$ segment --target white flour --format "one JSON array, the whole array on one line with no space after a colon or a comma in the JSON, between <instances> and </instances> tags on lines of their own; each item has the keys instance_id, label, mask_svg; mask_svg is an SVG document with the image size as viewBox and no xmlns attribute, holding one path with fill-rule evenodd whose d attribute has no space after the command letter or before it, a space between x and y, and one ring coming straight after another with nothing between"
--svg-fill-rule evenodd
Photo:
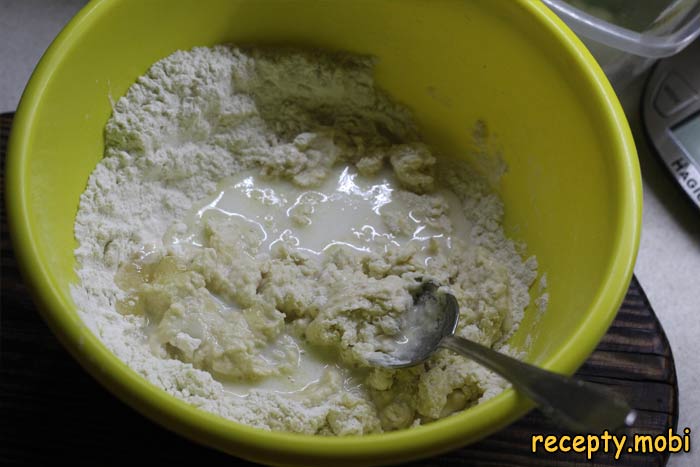
<instances>
[{"instance_id":1,"label":"white flour","mask_svg":"<svg viewBox=\"0 0 700 467\"><path fill-rule=\"evenodd\" d=\"M359 434L405 427L438 419L500 392L505 383L472 362L442 351L428 365L406 370L365 370L362 388L348 387L340 372L329 371L301 393L286 394L269 390L252 390L244 397L234 394L205 371L165 353L154 352L147 335L148 319L140 314L119 313L115 307L128 297L115 283L116 270L144 248L162 249L163 234L184 218L191 207L216 191L218 182L243 170L256 170L265 176L286 179L301 187L319 185L334 169L334 164L354 164L361 174L373 175L388 163L417 210L439 209L422 193L432 193L436 184L456 192L471 230L464 233L464 244L442 268L423 266L410 257L368 258L343 253L333 261L339 279L366 280L383 263L386 270L377 282L377 296L413 280L411 274L428 273L454 290L462 310L458 334L497 348L514 332L529 301L528 289L537 275L534 257L524 261L501 230L502 204L465 164L436 165L428 147L420 143L409 114L373 86L371 60L362 57L279 51L241 50L224 46L178 52L155 64L116 104L105 131L105 156L95 169L82 196L75 224L79 283L71 292L85 322L118 357L155 385L200 408L259 428L321 434ZM335 342L327 330L339 327L337 315L319 315L308 328L316 339L342 352L347 361L357 365L351 344ZM294 288L321 293L311 286L291 279L274 284L271 294ZM407 215L385 219L391 231L401 232ZM173 345L192 346L192 338L181 333ZM368 274L352 266L371 260ZM356 326L351 317L341 325ZM339 301L335 309L348 313Z\"/></svg>"}]
</instances>

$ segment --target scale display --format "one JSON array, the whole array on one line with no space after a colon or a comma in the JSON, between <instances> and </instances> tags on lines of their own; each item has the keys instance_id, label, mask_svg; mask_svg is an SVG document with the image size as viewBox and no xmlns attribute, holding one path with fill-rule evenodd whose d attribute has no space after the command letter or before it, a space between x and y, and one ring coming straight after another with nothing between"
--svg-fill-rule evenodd
<instances>
[{"instance_id":1,"label":"scale display","mask_svg":"<svg viewBox=\"0 0 700 467\"><path fill-rule=\"evenodd\" d=\"M671 129L672 135L684 150L689 157L693 159L696 164L700 166L700 112L697 112L689 118L672 128Z\"/></svg>"}]
</instances>

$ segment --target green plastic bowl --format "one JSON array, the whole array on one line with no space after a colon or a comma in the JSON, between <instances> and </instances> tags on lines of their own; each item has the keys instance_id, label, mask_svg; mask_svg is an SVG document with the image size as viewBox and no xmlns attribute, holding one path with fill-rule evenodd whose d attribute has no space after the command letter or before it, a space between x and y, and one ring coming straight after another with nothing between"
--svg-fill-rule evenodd
<instances>
[{"instance_id":1,"label":"green plastic bowl","mask_svg":"<svg viewBox=\"0 0 700 467\"><path fill-rule=\"evenodd\" d=\"M487 122L509 168L497 186L506 206L506 228L516 239L525 240L548 276L549 308L538 320L531 309L511 344L521 346L529 338L528 360L553 371L570 374L590 355L611 322L628 286L637 250L641 212L640 175L632 138L616 97L597 64L569 29L537 1L385 1L127 0L92 1L67 26L47 51L29 82L15 118L9 148L7 174L8 211L16 254L43 316L64 345L89 372L119 398L167 428L217 449L252 460L283 465L351 465L393 463L431 455L478 440L521 417L531 406L511 390L466 411L431 424L397 432L359 437L329 438L260 431L196 409L153 386L117 359L80 320L68 286L76 282L73 225L80 195L103 152L103 128L111 112L110 98L117 99L153 63L178 49L226 42L288 44L354 51L378 56L377 81L397 99L412 108L427 140L447 153L464 154L471 143L471 130L478 119Z\"/></svg>"}]
</instances>

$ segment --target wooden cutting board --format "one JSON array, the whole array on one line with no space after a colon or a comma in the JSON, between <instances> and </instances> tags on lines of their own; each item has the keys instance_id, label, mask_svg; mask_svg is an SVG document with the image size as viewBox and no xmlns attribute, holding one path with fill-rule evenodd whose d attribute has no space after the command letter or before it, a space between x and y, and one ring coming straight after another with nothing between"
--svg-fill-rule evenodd
<instances>
[{"instance_id":1,"label":"wooden cutting board","mask_svg":"<svg viewBox=\"0 0 700 467\"><path fill-rule=\"evenodd\" d=\"M1 277L2 281L0 326L0 465L18 464L35 465L63 464L128 465L136 461L156 465L254 465L196 444L164 429L143 417L116 399L87 375L59 344L42 321L20 276L10 242L3 199L1 222ZM678 390L673 357L666 337L639 283L634 278L616 318L596 350L576 374L583 379L606 385L623 394L639 412L638 422L626 432L665 433L671 428L676 431L678 416ZM596 454L590 462L580 453L531 453L531 437L532 433L563 434L538 411L534 410L518 422L476 444L436 457L409 464L413 466L575 466L585 465L608 466L663 466L669 458L667 454L624 454L617 462L611 454ZM6 145L13 114L0 114L0 155L2 166L0 180L3 196Z\"/></svg>"}]
</instances>

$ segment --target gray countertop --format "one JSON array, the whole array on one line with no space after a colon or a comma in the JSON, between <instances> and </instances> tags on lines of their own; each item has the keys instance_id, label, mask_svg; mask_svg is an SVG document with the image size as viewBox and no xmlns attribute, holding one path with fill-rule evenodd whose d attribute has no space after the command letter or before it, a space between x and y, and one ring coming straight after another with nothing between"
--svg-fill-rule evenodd
<instances>
[{"instance_id":1,"label":"gray countertop","mask_svg":"<svg viewBox=\"0 0 700 467\"><path fill-rule=\"evenodd\" d=\"M686 427L700 431L700 359L697 355L697 337L700 333L700 299L700 216L676 187L645 141L639 117L639 104L644 76L619 91L637 143L644 184L644 207L641 243L635 272L668 335L675 357L680 389L680 410L679 431ZM82 0L0 0L0 112L15 110L24 87L34 67L47 47L63 26L86 2ZM668 465L674 467L700 465L700 451L692 448L690 453L672 455Z\"/></svg>"}]
</instances>

